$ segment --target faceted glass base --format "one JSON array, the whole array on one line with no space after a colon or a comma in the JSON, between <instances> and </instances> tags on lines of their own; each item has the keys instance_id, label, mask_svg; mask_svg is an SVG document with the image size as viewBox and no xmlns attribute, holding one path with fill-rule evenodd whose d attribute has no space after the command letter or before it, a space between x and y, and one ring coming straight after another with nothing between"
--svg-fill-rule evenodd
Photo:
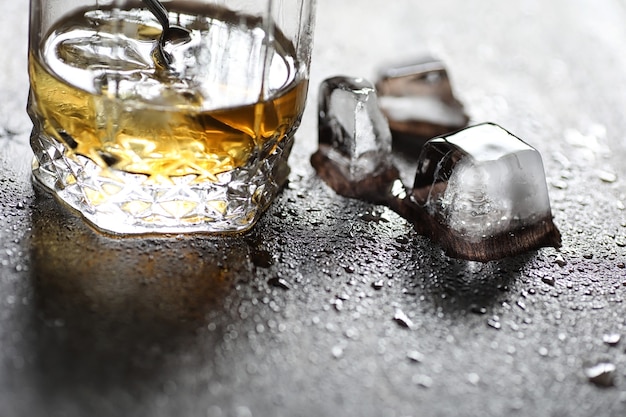
<instances>
[{"instance_id":1,"label":"faceted glass base","mask_svg":"<svg viewBox=\"0 0 626 417\"><path fill-rule=\"evenodd\" d=\"M121 235L136 234L181 233L203 232L210 233L232 233L245 231L252 227L286 181L289 171L287 161L293 142L293 131L271 150L266 157L253 159L245 166L217 175L217 181L197 181L197 175L189 175L156 182L146 175L128 173L99 166L87 158L69 153L65 145L42 135L35 129L31 136L31 145L34 151L33 176L36 182L62 202L78 212L91 224L102 231Z\"/></svg>"}]
</instances>

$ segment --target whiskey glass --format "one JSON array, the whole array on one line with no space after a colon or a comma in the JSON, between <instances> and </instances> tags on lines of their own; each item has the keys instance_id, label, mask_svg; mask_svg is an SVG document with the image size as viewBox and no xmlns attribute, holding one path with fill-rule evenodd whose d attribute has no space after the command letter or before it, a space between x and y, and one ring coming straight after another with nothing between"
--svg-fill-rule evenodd
<instances>
[{"instance_id":1,"label":"whiskey glass","mask_svg":"<svg viewBox=\"0 0 626 417\"><path fill-rule=\"evenodd\" d=\"M286 181L289 171L287 161L304 108L308 84L316 0L173 0L160 2L131 0L30 0L29 63L30 87L28 111L34 125L30 141L34 153L32 181L102 232L123 235L171 233L237 233L252 227ZM150 3L162 6L164 20L150 10Z\"/></svg>"}]
</instances>

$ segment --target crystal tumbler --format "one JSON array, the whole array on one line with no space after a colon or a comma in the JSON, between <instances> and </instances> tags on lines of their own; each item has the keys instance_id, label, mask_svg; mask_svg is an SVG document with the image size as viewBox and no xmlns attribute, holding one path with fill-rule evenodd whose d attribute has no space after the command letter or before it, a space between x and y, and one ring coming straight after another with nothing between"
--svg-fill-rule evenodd
<instances>
[{"instance_id":1,"label":"crystal tumbler","mask_svg":"<svg viewBox=\"0 0 626 417\"><path fill-rule=\"evenodd\" d=\"M30 0L29 74L30 78L29 113L34 125L31 140L34 182L102 231L115 234L184 233L188 232L229 233L244 231L252 227L286 181L289 170L287 161L304 108L308 85L315 6L315 0L178 0L164 1L140 0Z\"/></svg>"}]
</instances>

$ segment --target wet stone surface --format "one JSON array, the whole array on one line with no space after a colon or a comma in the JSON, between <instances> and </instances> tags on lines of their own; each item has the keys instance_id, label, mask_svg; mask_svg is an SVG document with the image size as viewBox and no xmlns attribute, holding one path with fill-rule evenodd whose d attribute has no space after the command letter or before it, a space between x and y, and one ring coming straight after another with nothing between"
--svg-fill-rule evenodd
<instances>
[{"instance_id":1,"label":"wet stone surface","mask_svg":"<svg viewBox=\"0 0 626 417\"><path fill-rule=\"evenodd\" d=\"M623 416L626 412L626 354L623 340L614 345L615 335L626 335L626 254L626 176L624 143L626 94L626 61L617 52L626 36L626 12L618 1L522 2L518 6L447 1L436 3L367 0L361 3L319 1L315 62L311 86L336 73L373 75L380 62L391 62L400 49L412 57L428 46L445 59L459 97L474 120L492 120L528 140L543 156L552 212L564 238L561 250L546 248L504 260L480 263L448 258L408 222L383 206L340 197L319 179L307 161L317 148L315 87L292 155L290 183L250 234L226 239L176 236L142 239L110 239L94 232L30 186L29 118L20 115L26 100L26 2L8 2L0 19L6 55L0 81L0 338L0 416L333 416ZM598 363L614 365L611 386L597 386L586 371ZM415 158L393 155L402 176L410 187L416 168ZM364 22L372 22L372 34L361 29Z\"/></svg>"}]
</instances>

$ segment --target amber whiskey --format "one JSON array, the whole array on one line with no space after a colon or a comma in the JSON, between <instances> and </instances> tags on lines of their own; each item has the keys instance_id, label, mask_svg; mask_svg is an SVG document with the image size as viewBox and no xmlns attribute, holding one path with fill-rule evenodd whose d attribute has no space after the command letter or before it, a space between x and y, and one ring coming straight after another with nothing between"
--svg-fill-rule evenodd
<instances>
[{"instance_id":1,"label":"amber whiskey","mask_svg":"<svg viewBox=\"0 0 626 417\"><path fill-rule=\"evenodd\" d=\"M100 166L165 180L173 176L198 175L198 181L215 179L215 175L243 166L258 153L269 152L299 120L303 110L307 86L305 80L296 78L297 64L293 46L278 32L268 38L253 17L242 16L212 7L176 10L176 1L170 9L170 18L190 31L190 40L182 44L165 45L173 59L172 68L160 68L154 62L153 51L160 32L159 25L149 12L138 7L125 10L81 10L61 21L53 28L37 54L30 56L30 71L34 110L43 122L43 133L65 144L71 153L87 157ZM272 51L269 57L263 56L270 45Z\"/></svg>"}]
</instances>

